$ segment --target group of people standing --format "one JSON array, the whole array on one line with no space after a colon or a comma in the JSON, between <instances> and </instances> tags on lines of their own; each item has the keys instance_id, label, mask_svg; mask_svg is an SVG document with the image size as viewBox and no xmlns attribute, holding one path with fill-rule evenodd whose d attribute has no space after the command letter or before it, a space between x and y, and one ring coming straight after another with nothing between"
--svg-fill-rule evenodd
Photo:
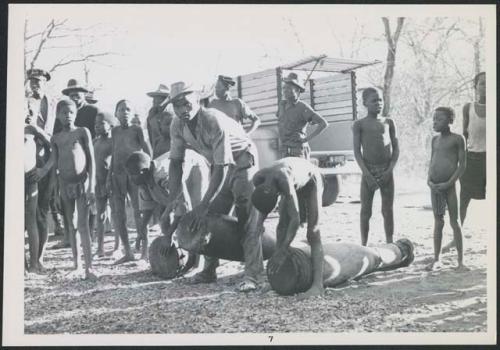
<instances>
[{"instance_id":1,"label":"group of people standing","mask_svg":"<svg viewBox=\"0 0 500 350\"><path fill-rule=\"evenodd\" d=\"M80 271L79 248L76 243L76 230L80 233L85 263L85 278L96 279L92 268L91 233L95 224L97 235L97 256L104 256L104 222L109 202L115 232L120 238L124 254L115 264L136 260L129 242L125 205L128 198L132 206L137 232L136 249L144 259L148 259L148 222L157 213L162 233L171 239L179 221L187 212L191 212L191 230L200 230L210 214L229 214L232 210L243 233L241 243L244 251L245 273L238 290L245 292L256 290L265 278L261 243L264 221L280 199L276 249L268 271L275 274L286 258L288 249L302 223L307 223L307 239L310 245L314 274L312 287L302 295L307 297L323 294L323 254L319 226L324 184L321 172L310 160L309 141L329 126L325 119L299 98L305 87L293 71L283 81L283 97L277 112L281 158L269 166L259 170L257 149L250 136L260 123L260 119L243 100L230 97L229 89L237 83L231 77L220 75L215 83L215 97L208 99L186 82L177 82L168 87L162 84L148 95L154 100L146 120L148 137L134 120L137 116L132 101L119 100L113 115L85 102L86 89L72 78L62 92L66 97L55 103L43 94L43 87L51 76L43 70L35 69L28 72L32 94L28 97L25 125L25 223L29 238L30 260L25 264L28 271L43 273L43 252L47 237L47 218L50 202L61 202L65 236L73 253L75 271ZM392 172L399 155L395 124L391 119L380 117L381 103L378 91L370 88L363 91L363 101L369 116L354 123L354 153L363 173L361 188L361 243L366 246L374 190L381 189L387 243L392 242L394 185ZM203 269L189 280L193 283L212 283L217 277L218 258L205 256ZM476 124L481 112L479 108L470 108L468 130L474 141L477 137ZM430 176L429 185L434 193L451 193L435 180ZM76 206L78 214L77 226L72 225ZM461 240L455 235L456 248L461 251ZM305 133L308 125L317 126L310 134ZM455 173L449 180L450 184L456 180ZM453 204L448 200L451 216Z\"/></svg>"}]
</instances>

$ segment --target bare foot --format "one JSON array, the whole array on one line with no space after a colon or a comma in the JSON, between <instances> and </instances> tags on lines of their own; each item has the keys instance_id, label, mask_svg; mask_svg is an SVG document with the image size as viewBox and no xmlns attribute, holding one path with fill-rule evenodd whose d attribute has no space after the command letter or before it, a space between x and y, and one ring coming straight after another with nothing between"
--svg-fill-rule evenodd
<instances>
[{"instance_id":1,"label":"bare foot","mask_svg":"<svg viewBox=\"0 0 500 350\"><path fill-rule=\"evenodd\" d=\"M441 253L445 254L446 253L450 252L452 248L455 248L455 242L453 241L451 241L442 248Z\"/></svg>"},{"instance_id":2,"label":"bare foot","mask_svg":"<svg viewBox=\"0 0 500 350\"><path fill-rule=\"evenodd\" d=\"M121 258L115 262L114 261L113 265L117 265L122 264L128 262L135 261L135 258L132 253L124 255L122 258Z\"/></svg>"},{"instance_id":3,"label":"bare foot","mask_svg":"<svg viewBox=\"0 0 500 350\"><path fill-rule=\"evenodd\" d=\"M455 269L455 271L459 272L463 272L470 271L470 268L462 264L459 264Z\"/></svg>"},{"instance_id":4,"label":"bare foot","mask_svg":"<svg viewBox=\"0 0 500 350\"><path fill-rule=\"evenodd\" d=\"M143 245L140 259L142 260L149 261L149 257L147 247L144 247Z\"/></svg>"},{"instance_id":5,"label":"bare foot","mask_svg":"<svg viewBox=\"0 0 500 350\"><path fill-rule=\"evenodd\" d=\"M41 263L37 263L35 264L29 268L28 267L28 272L31 273L37 274L39 275L43 275L47 274L47 270L45 269Z\"/></svg>"},{"instance_id":6,"label":"bare foot","mask_svg":"<svg viewBox=\"0 0 500 350\"><path fill-rule=\"evenodd\" d=\"M438 270L442 268L442 265L440 261L433 261L425 267L425 270L428 271L433 271Z\"/></svg>"},{"instance_id":7,"label":"bare foot","mask_svg":"<svg viewBox=\"0 0 500 350\"><path fill-rule=\"evenodd\" d=\"M313 297L318 296L322 296L324 293L324 288L319 288L314 286L305 292L298 294L297 297L298 300L302 300Z\"/></svg>"},{"instance_id":8,"label":"bare foot","mask_svg":"<svg viewBox=\"0 0 500 350\"><path fill-rule=\"evenodd\" d=\"M85 271L80 267L76 269L75 269L67 274L65 275L70 279L84 279L85 277Z\"/></svg>"},{"instance_id":9,"label":"bare foot","mask_svg":"<svg viewBox=\"0 0 500 350\"><path fill-rule=\"evenodd\" d=\"M53 250L58 249L70 248L70 243L68 242L60 241L60 242L54 245L47 249Z\"/></svg>"},{"instance_id":10,"label":"bare foot","mask_svg":"<svg viewBox=\"0 0 500 350\"><path fill-rule=\"evenodd\" d=\"M95 275L91 269L85 271L85 280L94 281L96 281L98 279L96 275Z\"/></svg>"},{"instance_id":11,"label":"bare foot","mask_svg":"<svg viewBox=\"0 0 500 350\"><path fill-rule=\"evenodd\" d=\"M101 258L105 256L104 250L101 248L102 249L98 249L95 254L98 258Z\"/></svg>"}]
</instances>

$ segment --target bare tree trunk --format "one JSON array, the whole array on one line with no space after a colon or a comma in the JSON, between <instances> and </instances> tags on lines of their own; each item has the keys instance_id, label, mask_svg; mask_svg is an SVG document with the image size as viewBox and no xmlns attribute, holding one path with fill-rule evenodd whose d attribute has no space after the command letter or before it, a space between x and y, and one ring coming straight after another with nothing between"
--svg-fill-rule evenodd
<instances>
[{"instance_id":1,"label":"bare tree trunk","mask_svg":"<svg viewBox=\"0 0 500 350\"><path fill-rule=\"evenodd\" d=\"M399 38L403 25L405 18L403 17L398 17L397 22L397 26L393 35L391 32L390 25L389 21L387 17L383 17L382 20L384 24L386 40L387 40L388 46L385 75L384 73L383 93L384 105L382 113L383 116L389 116L391 104L390 95L391 97L391 90L392 82L394 74L394 69L396 61L396 53L397 45Z\"/></svg>"},{"instance_id":2,"label":"bare tree trunk","mask_svg":"<svg viewBox=\"0 0 500 350\"><path fill-rule=\"evenodd\" d=\"M474 66L475 74L478 74L481 70L481 59L480 44L484 37L484 33L483 22L481 17L479 17L478 27L479 31L479 34L474 42Z\"/></svg>"}]
</instances>

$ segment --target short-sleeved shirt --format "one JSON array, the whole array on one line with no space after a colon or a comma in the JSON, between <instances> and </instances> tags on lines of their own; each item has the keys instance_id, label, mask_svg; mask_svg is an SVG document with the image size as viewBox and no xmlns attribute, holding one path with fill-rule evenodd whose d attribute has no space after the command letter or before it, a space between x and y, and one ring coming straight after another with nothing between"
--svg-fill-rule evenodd
<instances>
[{"instance_id":1,"label":"short-sleeved shirt","mask_svg":"<svg viewBox=\"0 0 500 350\"><path fill-rule=\"evenodd\" d=\"M170 159L175 159L184 160L186 148L190 148L201 154L208 160L210 164L220 165L235 164L234 160L239 153L248 149L252 142L241 125L218 110L213 108L204 109L202 106L195 118L198 118L194 136L188 127L187 122L177 117L173 119L170 130L171 136L171 140Z\"/></svg>"},{"instance_id":2,"label":"short-sleeved shirt","mask_svg":"<svg viewBox=\"0 0 500 350\"><path fill-rule=\"evenodd\" d=\"M241 124L246 120L254 121L254 120L258 119L257 115L253 112L245 102L238 98L232 99L230 96L226 99L214 99L208 104L208 108L214 108L224 113L231 118Z\"/></svg>"},{"instance_id":3,"label":"short-sleeved shirt","mask_svg":"<svg viewBox=\"0 0 500 350\"><path fill-rule=\"evenodd\" d=\"M278 110L278 126L281 145L285 147L294 147L292 148L300 147L304 144L302 141L306 136L307 125L311 122L314 115L319 115L307 104L298 99L295 103L291 103L285 100L280 103Z\"/></svg>"},{"instance_id":4,"label":"short-sleeved shirt","mask_svg":"<svg viewBox=\"0 0 500 350\"><path fill-rule=\"evenodd\" d=\"M168 174L170 161L168 152L151 161L153 164L153 179L154 185L141 185L139 192L139 206L141 210L154 209L158 204L165 205L168 203L168 186L169 176ZM208 173L208 169L207 160L201 155L191 150L187 150L183 165L183 183L185 183L189 177L193 167L199 167L203 173ZM191 209L181 192L179 198L175 199L175 215L182 215Z\"/></svg>"}]
</instances>

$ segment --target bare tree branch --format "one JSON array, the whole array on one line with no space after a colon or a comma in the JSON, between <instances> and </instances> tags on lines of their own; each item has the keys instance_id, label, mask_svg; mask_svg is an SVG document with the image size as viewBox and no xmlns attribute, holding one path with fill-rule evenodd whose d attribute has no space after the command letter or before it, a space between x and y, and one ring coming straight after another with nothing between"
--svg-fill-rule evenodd
<instances>
[{"instance_id":1,"label":"bare tree branch","mask_svg":"<svg viewBox=\"0 0 500 350\"><path fill-rule=\"evenodd\" d=\"M113 55L117 55L117 53L111 52L105 52L101 53L89 54L79 58L69 59L67 60L63 59L61 60L52 67L49 71L49 73L53 72L58 68L63 67L61 66L66 66L73 63L84 62L90 60L91 58L98 57Z\"/></svg>"}]
</instances>

